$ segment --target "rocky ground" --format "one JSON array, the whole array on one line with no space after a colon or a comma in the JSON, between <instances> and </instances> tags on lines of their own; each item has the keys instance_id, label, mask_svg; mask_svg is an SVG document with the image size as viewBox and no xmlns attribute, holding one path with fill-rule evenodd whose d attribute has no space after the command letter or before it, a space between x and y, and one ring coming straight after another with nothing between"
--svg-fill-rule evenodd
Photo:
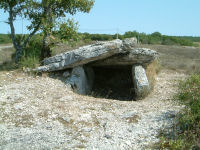
<instances>
[{"instance_id":1,"label":"rocky ground","mask_svg":"<svg viewBox=\"0 0 200 150\"><path fill-rule=\"evenodd\" d=\"M103 150L130 149L147 149L152 144L158 141L157 135L161 129L170 127L176 114L182 107L171 101L172 97L176 91L177 87L177 81L181 79L185 78L185 74L169 70L163 70L157 75L154 91L145 99L138 101L120 101L116 100L95 98L87 96L81 96L70 91L61 80L51 78L47 76L35 77L14 71L12 72L0 72L0 149L14 150L31 149L99 149Z\"/></svg>"}]
</instances>

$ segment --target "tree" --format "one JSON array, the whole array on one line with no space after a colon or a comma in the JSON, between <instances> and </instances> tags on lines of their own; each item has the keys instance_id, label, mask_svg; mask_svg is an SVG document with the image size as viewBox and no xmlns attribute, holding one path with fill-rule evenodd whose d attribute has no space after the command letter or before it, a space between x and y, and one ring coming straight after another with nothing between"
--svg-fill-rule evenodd
<instances>
[{"instance_id":1,"label":"tree","mask_svg":"<svg viewBox=\"0 0 200 150\"><path fill-rule=\"evenodd\" d=\"M43 46L41 54L42 59L51 55L49 47L50 36L53 28L56 24L58 20L58 18L64 17L68 14L73 15L77 13L78 12L83 12L88 13L92 7L94 3L94 0L0 0L0 8L4 10L4 12L8 12L9 15L8 22L7 22L10 26L11 32L11 36L14 47L16 50L16 62L20 62L19 61L23 53L23 50L27 44L33 36L37 31L42 30L44 36L43 37ZM28 36L24 36L20 42L17 42L17 40L15 32L14 21L15 21L17 16L23 17L31 21L31 25L26 28L30 30L30 34Z\"/></svg>"},{"instance_id":2,"label":"tree","mask_svg":"<svg viewBox=\"0 0 200 150\"><path fill-rule=\"evenodd\" d=\"M1 0L0 3L0 9L2 9L9 14L9 17L7 22L10 26L11 32L11 36L12 42L16 51L16 62L18 63L22 55L23 51L23 50L32 37L39 29L41 22L42 21L38 21L36 22L34 18L35 16L37 19L37 14L32 14L34 11L35 6L38 6L33 4L37 4L33 2L35 1L19 0ZM29 18L33 23L28 29L31 31L29 35L22 38L20 42L18 42L17 37L15 32L14 21L15 21L17 16L20 16L25 18ZM39 15L38 16L39 18Z\"/></svg>"},{"instance_id":3,"label":"tree","mask_svg":"<svg viewBox=\"0 0 200 150\"><path fill-rule=\"evenodd\" d=\"M41 27L43 31L44 35L43 42L43 46L42 50L41 55L42 58L49 57L51 54L50 48L49 48L51 33L52 33L52 29L56 26L58 18L65 17L66 17L67 14L73 15L77 13L77 12L81 12L88 13L91 9L94 3L94 0L42 0L41 3L41 8L39 11L41 10L43 12L42 25Z\"/></svg>"},{"instance_id":4,"label":"tree","mask_svg":"<svg viewBox=\"0 0 200 150\"><path fill-rule=\"evenodd\" d=\"M59 25L59 29L58 34L59 32L60 39L71 40L69 39L77 40L79 35L78 34L78 22L74 22L74 20L72 19L68 19L67 22L62 23Z\"/></svg>"}]
</instances>

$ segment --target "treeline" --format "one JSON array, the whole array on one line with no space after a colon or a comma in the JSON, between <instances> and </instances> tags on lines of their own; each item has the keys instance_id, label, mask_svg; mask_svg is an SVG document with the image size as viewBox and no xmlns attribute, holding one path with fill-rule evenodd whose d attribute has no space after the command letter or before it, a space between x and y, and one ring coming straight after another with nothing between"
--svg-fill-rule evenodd
<instances>
[{"instance_id":1,"label":"treeline","mask_svg":"<svg viewBox=\"0 0 200 150\"><path fill-rule=\"evenodd\" d=\"M154 44L169 45L173 45L190 46L196 46L194 42L200 42L200 37L182 36L170 36L162 35L161 33L157 32L151 33L153 34L140 33L136 31L127 31L129 32L124 32L126 33L122 35L118 34L111 35L109 34L95 34L83 33L79 33L82 37L84 40L103 41L112 40L117 38L121 39L135 37L137 38L139 43L144 44Z\"/></svg>"},{"instance_id":2,"label":"treeline","mask_svg":"<svg viewBox=\"0 0 200 150\"><path fill-rule=\"evenodd\" d=\"M77 37L75 39L73 36L73 39L86 41L86 43L89 41L107 41L119 38L120 39L135 37L137 38L139 43L144 44L152 44L171 45L190 46L196 46L198 45L194 42L200 42L200 37L184 36L172 36L162 35L161 33L157 32L151 33L153 34L140 33L136 31L127 31L129 32L125 32L123 35L119 34L112 34L114 35L108 34L98 34L82 33L74 34L72 35ZM9 35L7 34L0 34L0 44L10 43L12 42ZM70 37L68 36L59 36L59 32L54 32L55 37L59 38L63 40L70 40Z\"/></svg>"},{"instance_id":3,"label":"treeline","mask_svg":"<svg viewBox=\"0 0 200 150\"><path fill-rule=\"evenodd\" d=\"M190 40L194 42L200 42L200 37L186 36L181 36L183 37L179 37L181 38Z\"/></svg>"}]
</instances>

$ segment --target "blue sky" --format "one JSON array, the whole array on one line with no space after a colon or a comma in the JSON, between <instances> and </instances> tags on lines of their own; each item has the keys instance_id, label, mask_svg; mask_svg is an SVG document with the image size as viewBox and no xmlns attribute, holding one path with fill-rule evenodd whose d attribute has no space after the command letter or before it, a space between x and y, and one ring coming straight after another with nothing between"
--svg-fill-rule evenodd
<instances>
[{"instance_id":1,"label":"blue sky","mask_svg":"<svg viewBox=\"0 0 200 150\"><path fill-rule=\"evenodd\" d=\"M135 30L140 32L151 33L157 31L163 34L168 35L175 35L200 36L200 0L96 0L93 8L89 14L79 13L72 17L79 22L79 32L100 33L115 33L119 30L119 33L123 33L127 31L131 31ZM0 33L7 33L10 31L9 26L2 22L0 22ZM15 23L17 33L22 33L22 21L20 20ZM6 20L8 16L1 11L0 12L0 21ZM25 30L26 23L28 25L28 20L23 22L24 28L24 33L29 32Z\"/></svg>"}]
</instances>

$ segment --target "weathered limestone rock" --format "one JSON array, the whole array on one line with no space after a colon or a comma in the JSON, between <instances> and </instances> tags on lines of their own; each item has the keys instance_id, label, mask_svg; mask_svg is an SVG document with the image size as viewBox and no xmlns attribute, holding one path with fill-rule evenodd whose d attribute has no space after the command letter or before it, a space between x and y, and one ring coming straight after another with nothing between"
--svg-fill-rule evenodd
<instances>
[{"instance_id":1,"label":"weathered limestone rock","mask_svg":"<svg viewBox=\"0 0 200 150\"><path fill-rule=\"evenodd\" d=\"M129 50L130 49L131 51L132 48L137 46L137 38L133 37L135 38L127 38L123 40L123 49L125 49Z\"/></svg>"},{"instance_id":2,"label":"weathered limestone rock","mask_svg":"<svg viewBox=\"0 0 200 150\"><path fill-rule=\"evenodd\" d=\"M138 99L144 98L150 91L150 87L147 76L146 75L145 69L141 66L139 65L135 65L137 66L133 66L132 69L132 73L135 91L136 97Z\"/></svg>"},{"instance_id":3,"label":"weathered limestone rock","mask_svg":"<svg viewBox=\"0 0 200 150\"><path fill-rule=\"evenodd\" d=\"M73 68L71 75L71 77L69 77L66 81L66 85L71 88L73 89L73 91L79 94L86 95L91 93L93 83L94 79L94 74L92 68L80 66Z\"/></svg>"},{"instance_id":4,"label":"weathered limestone rock","mask_svg":"<svg viewBox=\"0 0 200 150\"><path fill-rule=\"evenodd\" d=\"M110 57L103 60L98 61L93 63L92 66L109 66L126 65L143 64L143 65L151 63L158 55L159 54L155 51L150 49L142 48L133 48L133 49L128 52L129 53L123 54L119 54L115 56Z\"/></svg>"},{"instance_id":5,"label":"weathered limestone rock","mask_svg":"<svg viewBox=\"0 0 200 150\"><path fill-rule=\"evenodd\" d=\"M39 72L51 71L62 70L68 68L73 68L73 67L81 65L86 64L93 61L106 58L123 51L121 47L122 45L122 41L120 40L113 40L115 41L105 42L99 42L99 43L87 46L81 47L78 49L64 53L57 55L53 57L48 58L44 60L44 64L45 66L38 67L36 70Z\"/></svg>"},{"instance_id":6,"label":"weathered limestone rock","mask_svg":"<svg viewBox=\"0 0 200 150\"><path fill-rule=\"evenodd\" d=\"M54 71L61 70L69 68L71 68L89 63L95 61L104 59L120 53L125 53L131 49L136 45L137 41L135 38L131 38L129 39L125 39L124 41L120 40L119 39L107 42L99 42L99 43L87 46L81 47L78 49L64 53L57 55L53 57L48 58L44 60L44 66L39 67L35 70L39 72Z\"/></svg>"}]
</instances>

